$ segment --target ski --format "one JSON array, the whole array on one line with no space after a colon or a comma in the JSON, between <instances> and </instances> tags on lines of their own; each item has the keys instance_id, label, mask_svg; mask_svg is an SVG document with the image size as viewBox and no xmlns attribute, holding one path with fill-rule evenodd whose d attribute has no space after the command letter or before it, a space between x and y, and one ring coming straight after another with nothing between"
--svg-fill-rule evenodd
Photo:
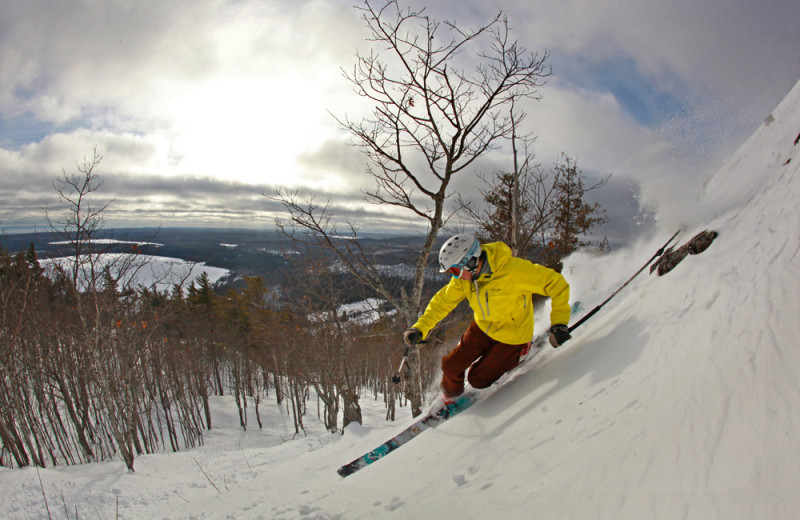
<instances>
[{"instance_id":1,"label":"ski","mask_svg":"<svg viewBox=\"0 0 800 520\"><path fill-rule=\"evenodd\" d=\"M456 398L454 402L446 404L439 402L440 406L436 405L412 424L393 437L367 453L338 469L337 473L342 477L346 477L373 463L394 451L414 438L427 429L434 428L446 420L456 415L477 402L482 394L472 391ZM493 386L501 385L515 372L522 366L529 363L545 350L548 343L548 334L544 333L534 338L529 345L528 349L521 353L519 365L499 379ZM583 309L581 301L576 301L571 307L571 313L575 314Z\"/></svg>"},{"instance_id":2,"label":"ski","mask_svg":"<svg viewBox=\"0 0 800 520\"><path fill-rule=\"evenodd\" d=\"M475 392L468 392L456 398L454 402L435 406L416 421L393 437L367 453L338 469L337 473L342 477L346 477L373 463L387 455L413 439L427 429L434 428L446 420L456 415L469 407L478 400L479 394ZM532 341L530 350L521 358L519 367L529 362L542 352L547 342L547 335L541 335Z\"/></svg>"},{"instance_id":3,"label":"ski","mask_svg":"<svg viewBox=\"0 0 800 520\"><path fill-rule=\"evenodd\" d=\"M455 401L435 410L431 410L411 425L393 437L371 451L336 470L341 477L346 477L382 458L408 442L427 429L435 427L442 422L466 409L476 401L476 395L472 393L467 393L455 399Z\"/></svg>"}]
</instances>

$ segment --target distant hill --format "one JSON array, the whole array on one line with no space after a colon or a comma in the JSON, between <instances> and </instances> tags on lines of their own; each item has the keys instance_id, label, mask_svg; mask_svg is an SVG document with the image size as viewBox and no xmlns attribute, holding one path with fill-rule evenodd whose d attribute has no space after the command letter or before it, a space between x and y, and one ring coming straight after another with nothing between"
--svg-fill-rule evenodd
<instances>
[{"instance_id":1,"label":"distant hill","mask_svg":"<svg viewBox=\"0 0 800 520\"><path fill-rule=\"evenodd\" d=\"M285 281L292 268L288 259L297 254L305 254L302 247L276 231L241 229L197 228L127 228L104 230L95 237L98 249L113 253L139 252L145 254L176 258L192 262L204 262L208 265L228 269L231 273L227 283L234 286L245 276L262 276L269 286L279 285ZM401 264L410 265L415 261L423 243L423 238L418 236L398 236L366 235L359 239L367 253L374 258L376 263L391 266L401 277L404 270ZM13 234L0 236L0 246L12 253L27 249L33 244L40 258L53 258L70 255L69 244L63 242L63 238L51 232ZM334 259L329 257L325 261L330 268L335 265Z\"/></svg>"}]
</instances>

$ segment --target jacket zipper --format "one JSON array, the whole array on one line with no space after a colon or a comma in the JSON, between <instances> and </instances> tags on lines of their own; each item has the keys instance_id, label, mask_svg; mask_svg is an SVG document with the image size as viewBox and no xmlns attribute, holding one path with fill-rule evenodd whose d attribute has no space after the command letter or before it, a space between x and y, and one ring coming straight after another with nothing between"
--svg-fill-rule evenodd
<instances>
[{"instance_id":1,"label":"jacket zipper","mask_svg":"<svg viewBox=\"0 0 800 520\"><path fill-rule=\"evenodd\" d=\"M483 320L486 320L486 315L488 312L488 291L486 295L487 310L485 312L480 300L480 294L477 280L473 278L473 282L476 293L476 299L478 306L480 309Z\"/></svg>"}]
</instances>

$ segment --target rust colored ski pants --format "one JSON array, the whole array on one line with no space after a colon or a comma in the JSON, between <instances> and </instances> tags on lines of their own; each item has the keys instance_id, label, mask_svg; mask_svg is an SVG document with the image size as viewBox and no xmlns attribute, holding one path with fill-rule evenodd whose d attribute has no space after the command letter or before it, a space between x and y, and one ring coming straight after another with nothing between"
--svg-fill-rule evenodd
<instances>
[{"instance_id":1,"label":"rust colored ski pants","mask_svg":"<svg viewBox=\"0 0 800 520\"><path fill-rule=\"evenodd\" d=\"M473 388L486 388L496 381L506 372L518 366L521 354L528 348L530 344L510 345L498 342L487 335L473 321L457 345L452 351L442 358L442 368L443 374L441 386L444 394L449 397L454 397L463 393L465 382L465 372L469 369L467 379Z\"/></svg>"}]
</instances>

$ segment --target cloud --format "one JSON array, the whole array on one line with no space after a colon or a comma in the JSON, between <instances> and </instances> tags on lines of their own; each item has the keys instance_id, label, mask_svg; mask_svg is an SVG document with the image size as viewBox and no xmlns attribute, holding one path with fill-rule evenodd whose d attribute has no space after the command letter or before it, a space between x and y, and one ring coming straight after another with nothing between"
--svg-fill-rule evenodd
<instances>
[{"instance_id":1,"label":"cloud","mask_svg":"<svg viewBox=\"0 0 800 520\"><path fill-rule=\"evenodd\" d=\"M67 1L55 4L35 0L15 4L2 26L2 70L3 112L27 112L46 122L59 123L87 115L102 118L98 110L109 106L119 111L121 100L127 105L122 111L152 107L159 87L170 87L170 83L185 83L206 76L214 67L213 50L206 35L214 20L214 13L207 5L199 4L195 7L188 2L159 3L146 1L128 5L99 2L80 3Z\"/></svg>"},{"instance_id":2,"label":"cloud","mask_svg":"<svg viewBox=\"0 0 800 520\"><path fill-rule=\"evenodd\" d=\"M0 17L0 220L5 224L33 218L51 196L50 181L97 148L104 157L101 168L115 217L155 221L201 219L267 224L274 210L260 194L278 184L295 186L330 198L337 213L379 224L396 215L364 204L361 191L372 187L361 151L352 147L330 113L356 117L364 111L364 100L353 93L339 70L353 67L355 51L369 52L365 29L356 9L337 0L214 0L118 3L96 0L53 2L5 2ZM780 0L761 5L744 0L675 1L633 0L588 3L582 0L511 1L497 4L466 0L428 5L425 13L473 28L486 23L502 8L521 43L533 51L550 50L554 74L542 91L543 101L527 105L529 128L538 135L535 150L540 161L548 167L562 151L578 159L585 171L599 175L613 172L618 182L608 203L625 207L615 194L625 194L629 183L640 185L641 199L666 214L679 215L682 203L780 100L800 74L800 40L793 20L800 18L800 3ZM488 173L510 164L506 149L475 166ZM464 172L453 185L454 191L475 191L474 171Z\"/></svg>"},{"instance_id":3,"label":"cloud","mask_svg":"<svg viewBox=\"0 0 800 520\"><path fill-rule=\"evenodd\" d=\"M0 25L0 135L12 133L8 126L24 117L40 123L30 134L69 133L76 127L145 135L161 132L170 136L169 151L179 161L172 167L185 173L228 175L232 169L255 180L262 173L243 163L258 164L258 156L286 156L306 150L310 141L321 139L334 125L324 109L337 90L327 86L340 71L333 64L344 61L337 53L352 48L329 44L332 39L341 44L360 34L354 13L327 2L139 2L129 5L100 2L61 2L55 5L34 1L16 4Z\"/></svg>"},{"instance_id":4,"label":"cloud","mask_svg":"<svg viewBox=\"0 0 800 520\"><path fill-rule=\"evenodd\" d=\"M272 228L276 217L288 215L281 204L269 198L280 184L255 184L209 176L156 175L142 172L124 160L108 161L105 156L95 170L102 184L86 201L95 208L110 203L103 214L109 227L156 226L183 224ZM60 203L53 186L62 173L79 174L78 165L84 158L72 159L73 166L56 169L57 160L67 155L71 136L56 136L41 144L27 146L18 152L0 151L0 169L6 173L0 179L0 226L7 228L34 223L46 229L45 213L55 220L71 209ZM313 199L319 204L329 204L328 212L341 218L364 223L359 226L369 231L407 227L407 222L398 216L397 212L363 204L363 193L350 184L326 183L321 188L300 188L297 195L304 201ZM138 142L134 139L118 146L119 150L134 148ZM309 159L309 164L323 160L324 154ZM53 165L52 171L42 171L40 164ZM90 150L87 159L93 158Z\"/></svg>"},{"instance_id":5,"label":"cloud","mask_svg":"<svg viewBox=\"0 0 800 520\"><path fill-rule=\"evenodd\" d=\"M211 0L162 2L147 0L130 4L92 0L85 2L67 1L54 4L38 0L9 5L0 21L0 79L1 88L0 109L7 114L30 112L44 121L61 122L81 116L102 118L103 108L135 118L141 114L155 118L167 103L206 80L216 78L282 78L288 70L300 76L322 76L329 73L330 67L317 67L320 62L339 62L344 56L337 54L352 47L361 35L356 14L331 2L318 1L228 2Z\"/></svg>"},{"instance_id":6,"label":"cloud","mask_svg":"<svg viewBox=\"0 0 800 520\"><path fill-rule=\"evenodd\" d=\"M364 173L367 165L366 158L360 148L354 146L344 138L334 138L323 142L317 149L303 153L298 156L298 163L303 169L302 178L306 186L323 186L326 182L332 185L356 187L369 185L369 179Z\"/></svg>"}]
</instances>

